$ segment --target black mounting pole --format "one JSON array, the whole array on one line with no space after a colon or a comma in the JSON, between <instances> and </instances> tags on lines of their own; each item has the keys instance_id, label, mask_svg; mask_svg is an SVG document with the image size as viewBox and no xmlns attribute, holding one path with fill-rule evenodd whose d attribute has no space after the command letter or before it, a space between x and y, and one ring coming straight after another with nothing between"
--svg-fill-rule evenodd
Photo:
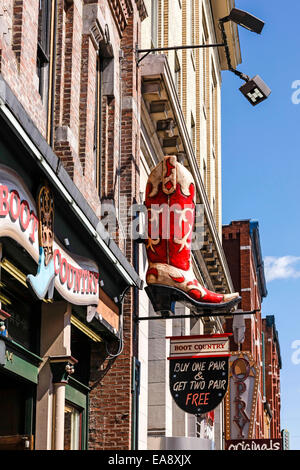
<instances>
[{"instance_id":1,"label":"black mounting pole","mask_svg":"<svg viewBox=\"0 0 300 470\"><path fill-rule=\"evenodd\" d=\"M218 47L224 47L228 66L228 70L230 71L246 82L250 81L250 77L243 73L237 70L232 67L229 48L224 23L230 21L229 16L219 19L219 23L222 36L223 43L210 44L194 45L186 45L165 47L145 49L138 49L138 45L136 45L136 54L137 66L139 66L140 62L147 56L151 53L156 52L161 52L171 50L197 49L201 48ZM138 58L138 53L145 53L141 58Z\"/></svg>"},{"instance_id":2,"label":"black mounting pole","mask_svg":"<svg viewBox=\"0 0 300 470\"><path fill-rule=\"evenodd\" d=\"M255 314L261 310L257 309L256 309L252 311L247 311L237 310L234 312L215 312L199 314L183 315L166 315L158 316L140 317L136 317L135 320L137 322L144 320L172 320L179 319L194 318L194 319L206 317L218 317L220 316L229 317L237 315L251 315Z\"/></svg>"},{"instance_id":3,"label":"black mounting pole","mask_svg":"<svg viewBox=\"0 0 300 470\"><path fill-rule=\"evenodd\" d=\"M225 43L218 43L216 44L210 44L194 45L190 45L174 46L157 48L145 49L138 49L138 46L136 46L137 64L138 66L142 60L151 53L155 52L159 52L173 50L195 49L203 48L216 47L225 47ZM141 53L145 53L142 57L138 59L138 54Z\"/></svg>"}]
</instances>

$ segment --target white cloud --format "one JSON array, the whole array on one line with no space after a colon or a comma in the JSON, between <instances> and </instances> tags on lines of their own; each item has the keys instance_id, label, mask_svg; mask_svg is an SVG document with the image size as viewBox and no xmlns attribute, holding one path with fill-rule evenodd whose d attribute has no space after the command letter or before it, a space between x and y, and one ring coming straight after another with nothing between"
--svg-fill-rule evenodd
<instances>
[{"instance_id":1,"label":"white cloud","mask_svg":"<svg viewBox=\"0 0 300 470\"><path fill-rule=\"evenodd\" d=\"M269 282L276 279L296 278L300 278L300 257L293 256L289 256L277 257L268 256L264 258L264 264L266 279Z\"/></svg>"}]
</instances>

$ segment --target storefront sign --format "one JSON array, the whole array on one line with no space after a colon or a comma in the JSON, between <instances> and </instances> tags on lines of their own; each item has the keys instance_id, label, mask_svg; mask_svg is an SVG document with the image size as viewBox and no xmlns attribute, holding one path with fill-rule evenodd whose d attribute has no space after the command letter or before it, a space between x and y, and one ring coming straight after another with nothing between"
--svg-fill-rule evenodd
<instances>
[{"instance_id":1,"label":"storefront sign","mask_svg":"<svg viewBox=\"0 0 300 470\"><path fill-rule=\"evenodd\" d=\"M226 415L226 439L229 440L251 439L253 436L253 430L256 413L256 407L259 379L259 369L249 352L233 352L229 360L229 385L225 403Z\"/></svg>"},{"instance_id":2,"label":"storefront sign","mask_svg":"<svg viewBox=\"0 0 300 470\"><path fill-rule=\"evenodd\" d=\"M195 415L210 412L218 406L225 396L228 385L228 363L229 351L228 353L229 342L228 338L229 334L223 335L212 335L177 337L170 337L170 357L169 382L171 394L174 400L179 407L186 412Z\"/></svg>"},{"instance_id":3,"label":"storefront sign","mask_svg":"<svg viewBox=\"0 0 300 470\"><path fill-rule=\"evenodd\" d=\"M230 440L225 442L225 450L235 450L240 451L249 450L253 451L254 450L266 451L270 450L271 451L275 451L282 450L282 438L277 438L275 439L256 439L234 440Z\"/></svg>"},{"instance_id":4,"label":"storefront sign","mask_svg":"<svg viewBox=\"0 0 300 470\"><path fill-rule=\"evenodd\" d=\"M76 305L97 305L99 297L99 274L97 264L93 261L76 255L67 251L53 235L51 257L51 261L46 266L41 256L45 256L43 248L39 235L39 226L42 220L34 200L23 182L14 171L4 165L0 165L0 237L10 237L19 243L32 257L39 265L39 273L32 273L29 278L37 296L43 298L42 294L50 288L52 280L55 287L63 298ZM46 227L49 222L45 214L43 223ZM48 231L44 229L44 235Z\"/></svg>"},{"instance_id":5,"label":"storefront sign","mask_svg":"<svg viewBox=\"0 0 300 470\"><path fill-rule=\"evenodd\" d=\"M190 356L194 357L223 356L229 355L229 342L228 335L224 334L224 335L215 334L215 335L190 336L176 337L171 337L170 348L170 358L174 357L178 358L183 357Z\"/></svg>"}]
</instances>

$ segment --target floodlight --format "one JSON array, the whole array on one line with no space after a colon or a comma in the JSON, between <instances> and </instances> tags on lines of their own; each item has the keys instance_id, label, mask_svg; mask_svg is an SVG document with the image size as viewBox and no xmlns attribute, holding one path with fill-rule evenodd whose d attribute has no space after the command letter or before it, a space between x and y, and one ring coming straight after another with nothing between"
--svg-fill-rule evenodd
<instances>
[{"instance_id":1,"label":"floodlight","mask_svg":"<svg viewBox=\"0 0 300 470\"><path fill-rule=\"evenodd\" d=\"M226 19L226 20L230 20L247 29L258 34L260 34L263 28L265 23L263 21L252 15L247 12L235 8L233 9L232 9L229 15Z\"/></svg>"},{"instance_id":2,"label":"floodlight","mask_svg":"<svg viewBox=\"0 0 300 470\"><path fill-rule=\"evenodd\" d=\"M224 24L229 21L232 21L239 25L240 25L253 32L260 34L264 26L264 22L249 13L233 8L228 16L219 19L219 23L224 44L228 67L228 70L238 76L246 82L240 89L242 93L251 104L255 106L266 99L270 95L271 91L269 88L257 74L252 80L245 74L237 70L232 66L228 42Z\"/></svg>"},{"instance_id":3,"label":"floodlight","mask_svg":"<svg viewBox=\"0 0 300 470\"><path fill-rule=\"evenodd\" d=\"M252 105L255 106L266 99L270 95L271 91L261 78L257 74L254 78L246 82L240 89L241 92Z\"/></svg>"}]
</instances>

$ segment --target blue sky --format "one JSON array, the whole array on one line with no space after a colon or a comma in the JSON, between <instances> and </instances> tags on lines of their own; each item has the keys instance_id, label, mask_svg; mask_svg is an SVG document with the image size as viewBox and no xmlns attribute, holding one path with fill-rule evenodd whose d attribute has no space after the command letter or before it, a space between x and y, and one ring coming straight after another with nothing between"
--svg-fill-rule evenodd
<instances>
[{"instance_id":1,"label":"blue sky","mask_svg":"<svg viewBox=\"0 0 300 470\"><path fill-rule=\"evenodd\" d=\"M283 366L281 373L281 398L282 402L281 427L289 429L291 449L300 449L300 247L299 243L300 225L300 180L300 104L292 103L292 95L300 102L300 51L299 30L300 4L299 0L284 2L277 0L236 0L236 7L249 12L266 22L261 35L256 35L239 26L242 62L237 68L251 77L259 74L272 90L270 98L253 108L238 89L244 82L230 72L224 71L222 75L222 139L223 223L228 224L231 220L250 219L259 220L261 245L266 268L268 295L263 304L263 316L274 315L279 336ZM298 80L299 93L291 86Z\"/></svg>"}]
</instances>

